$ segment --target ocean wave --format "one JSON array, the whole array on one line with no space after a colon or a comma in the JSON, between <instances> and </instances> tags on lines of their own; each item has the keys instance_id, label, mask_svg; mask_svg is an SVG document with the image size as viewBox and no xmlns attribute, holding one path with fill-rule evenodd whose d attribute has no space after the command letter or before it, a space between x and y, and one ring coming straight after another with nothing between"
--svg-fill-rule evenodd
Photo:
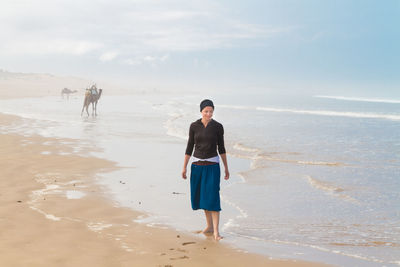
<instances>
[{"instance_id":1,"label":"ocean wave","mask_svg":"<svg viewBox=\"0 0 400 267\"><path fill-rule=\"evenodd\" d=\"M247 218L248 216L247 212L243 209L233 202L232 202L226 198L226 197L222 195L221 197L221 201L223 201L223 202L237 210L239 214L237 217L238 218Z\"/></svg>"},{"instance_id":2,"label":"ocean wave","mask_svg":"<svg viewBox=\"0 0 400 267\"><path fill-rule=\"evenodd\" d=\"M400 104L400 100L391 99L375 98L370 98L354 97L336 96L317 95L312 97L320 98L324 98L340 100L348 101L365 102L381 103Z\"/></svg>"},{"instance_id":3,"label":"ocean wave","mask_svg":"<svg viewBox=\"0 0 400 267\"><path fill-rule=\"evenodd\" d=\"M251 110L255 108L250 106L232 105L218 105L218 107L223 108L235 109L242 110Z\"/></svg>"},{"instance_id":4,"label":"ocean wave","mask_svg":"<svg viewBox=\"0 0 400 267\"><path fill-rule=\"evenodd\" d=\"M329 166L333 166L338 167L336 166L341 166L345 165L345 164L338 162L334 162L316 161L310 161L298 160L292 159L294 160L288 159L276 158L268 156L259 156L259 159L263 159L269 161L282 162L287 163L291 163L305 165L310 165Z\"/></svg>"},{"instance_id":5,"label":"ocean wave","mask_svg":"<svg viewBox=\"0 0 400 267\"><path fill-rule=\"evenodd\" d=\"M342 251L326 247L320 245L308 244L304 242L289 241L285 240L273 239L264 238L241 233L239 233L236 231L224 231L232 235L234 235L251 240L260 241L268 243L273 243L277 244L294 246L314 249L318 251L334 254L337 254L356 259L362 260L368 262L372 262L384 264L387 263L396 264L400 266L400 261L387 261L366 255L362 255L351 252Z\"/></svg>"},{"instance_id":6,"label":"ocean wave","mask_svg":"<svg viewBox=\"0 0 400 267\"><path fill-rule=\"evenodd\" d=\"M237 158L241 158L245 159L250 160L250 170L256 169L260 167L259 160L263 158L259 156L262 152L262 150L244 145L241 143L235 143L233 146L232 152L229 153L229 155ZM243 176L242 178L245 180Z\"/></svg>"},{"instance_id":7,"label":"ocean wave","mask_svg":"<svg viewBox=\"0 0 400 267\"><path fill-rule=\"evenodd\" d=\"M234 149L247 152L252 152L256 153L260 152L260 150L256 148L252 148L244 145L240 143L235 143L233 147Z\"/></svg>"},{"instance_id":8,"label":"ocean wave","mask_svg":"<svg viewBox=\"0 0 400 267\"><path fill-rule=\"evenodd\" d=\"M262 107L258 107L255 109L262 111L274 112L291 113L311 115L325 116L340 117L363 118L375 119L379 119L394 120L399 121L400 119L400 115L394 114L382 114L376 113L354 112L340 111L318 110L308 110L292 109L276 108Z\"/></svg>"},{"instance_id":9,"label":"ocean wave","mask_svg":"<svg viewBox=\"0 0 400 267\"><path fill-rule=\"evenodd\" d=\"M346 164L339 162L318 161L308 160L288 159L270 156L273 154L282 154L278 152L267 153L258 148L247 146L239 142L233 144L232 148L228 154L233 157L238 158L246 159L251 161L249 171L257 169L264 168L267 166L269 161L293 164L308 165L326 166L333 167L338 167L346 165ZM295 152L290 152L285 154L294 155L300 154ZM242 172L243 176L245 176L246 172Z\"/></svg>"},{"instance_id":10,"label":"ocean wave","mask_svg":"<svg viewBox=\"0 0 400 267\"><path fill-rule=\"evenodd\" d=\"M316 162L312 161L297 161L297 163L307 165L316 165L333 166L340 166L344 165L343 163L335 162L330 162L314 161Z\"/></svg>"},{"instance_id":11,"label":"ocean wave","mask_svg":"<svg viewBox=\"0 0 400 267\"><path fill-rule=\"evenodd\" d=\"M400 247L400 244L394 242L378 241L366 241L362 242L353 242L347 243L333 242L329 244L335 246L348 247L391 247L397 248Z\"/></svg>"},{"instance_id":12,"label":"ocean wave","mask_svg":"<svg viewBox=\"0 0 400 267\"><path fill-rule=\"evenodd\" d=\"M321 181L311 177L312 176L307 176L308 180L309 183L315 188L332 193L336 193L345 191L344 189L338 186L332 184L332 183Z\"/></svg>"},{"instance_id":13,"label":"ocean wave","mask_svg":"<svg viewBox=\"0 0 400 267\"><path fill-rule=\"evenodd\" d=\"M369 119L380 119L400 121L400 115L398 114L373 113L363 112L341 111L323 110L313 110L295 109L285 108L265 107L261 106L255 107L249 106L227 105L219 105L219 107L224 108L234 109L241 110L254 110L270 112L283 113L291 113L309 115L327 116L336 117L364 118Z\"/></svg>"},{"instance_id":14,"label":"ocean wave","mask_svg":"<svg viewBox=\"0 0 400 267\"><path fill-rule=\"evenodd\" d=\"M316 189L321 190L329 194L340 198L346 201L350 202L354 204L359 204L359 201L355 199L350 196L343 193L343 192L347 191L342 187L329 182L323 181L318 180L310 176L306 176L308 182L312 187Z\"/></svg>"},{"instance_id":15,"label":"ocean wave","mask_svg":"<svg viewBox=\"0 0 400 267\"><path fill-rule=\"evenodd\" d=\"M187 138L187 133L182 128L178 127L175 125L175 121L182 118L184 116L182 112L176 112L172 113L169 113L169 117L167 121L165 122L164 123L164 127L165 127L167 131L167 135L179 138L180 139L186 140Z\"/></svg>"}]
</instances>

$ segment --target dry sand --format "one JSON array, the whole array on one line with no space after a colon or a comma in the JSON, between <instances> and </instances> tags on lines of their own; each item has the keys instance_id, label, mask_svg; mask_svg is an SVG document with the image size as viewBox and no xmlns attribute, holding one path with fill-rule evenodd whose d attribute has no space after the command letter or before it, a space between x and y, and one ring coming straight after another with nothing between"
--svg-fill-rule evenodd
<instances>
[{"instance_id":1,"label":"dry sand","mask_svg":"<svg viewBox=\"0 0 400 267\"><path fill-rule=\"evenodd\" d=\"M105 190L95 183L95 173L110 171L116 168L115 163L98 158L88 157L87 153L74 152L74 140L44 138L40 136L27 136L0 133L0 262L0 266L325 266L321 264L283 260L271 260L264 256L239 251L221 242L216 242L211 238L176 232L175 230L156 228L133 222L141 214L132 210L119 207L104 195ZM0 114L0 125L17 124L21 118ZM13 96L22 96L19 93ZM80 199L79 192L83 195Z\"/></svg>"}]
</instances>

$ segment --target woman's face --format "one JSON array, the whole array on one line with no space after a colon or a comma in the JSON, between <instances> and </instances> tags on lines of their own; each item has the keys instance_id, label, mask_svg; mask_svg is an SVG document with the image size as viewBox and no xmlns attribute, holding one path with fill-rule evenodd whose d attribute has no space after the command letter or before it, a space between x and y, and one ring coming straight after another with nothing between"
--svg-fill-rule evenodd
<instances>
[{"instance_id":1,"label":"woman's face","mask_svg":"<svg viewBox=\"0 0 400 267\"><path fill-rule=\"evenodd\" d=\"M201 112L203 120L204 119L208 121L209 120L212 118L214 109L210 106L205 107Z\"/></svg>"}]
</instances>

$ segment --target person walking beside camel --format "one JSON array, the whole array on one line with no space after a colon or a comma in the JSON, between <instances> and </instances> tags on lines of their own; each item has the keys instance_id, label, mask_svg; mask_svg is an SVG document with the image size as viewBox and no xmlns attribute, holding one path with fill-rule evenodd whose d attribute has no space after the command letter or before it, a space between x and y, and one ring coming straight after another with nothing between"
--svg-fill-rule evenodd
<instances>
[{"instance_id":1,"label":"person walking beside camel","mask_svg":"<svg viewBox=\"0 0 400 267\"><path fill-rule=\"evenodd\" d=\"M97 92L97 88L93 85L90 89L86 89L86 91L83 106L81 113L81 117L85 108L88 116L89 116L88 108L91 103L92 105L92 116L97 116L97 104L102 94L102 89L99 89L98 94Z\"/></svg>"}]
</instances>

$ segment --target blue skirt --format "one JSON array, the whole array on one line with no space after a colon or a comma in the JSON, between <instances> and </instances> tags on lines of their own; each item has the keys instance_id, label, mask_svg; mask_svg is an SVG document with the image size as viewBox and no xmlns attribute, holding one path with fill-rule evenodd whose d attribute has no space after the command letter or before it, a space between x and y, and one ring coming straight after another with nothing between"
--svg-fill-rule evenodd
<instances>
[{"instance_id":1,"label":"blue skirt","mask_svg":"<svg viewBox=\"0 0 400 267\"><path fill-rule=\"evenodd\" d=\"M220 197L219 193L220 189L220 165L217 163L212 165L198 165L192 164L191 167L190 183L191 191L191 204L193 210L202 209L210 211L221 211L220 202Z\"/></svg>"}]
</instances>

